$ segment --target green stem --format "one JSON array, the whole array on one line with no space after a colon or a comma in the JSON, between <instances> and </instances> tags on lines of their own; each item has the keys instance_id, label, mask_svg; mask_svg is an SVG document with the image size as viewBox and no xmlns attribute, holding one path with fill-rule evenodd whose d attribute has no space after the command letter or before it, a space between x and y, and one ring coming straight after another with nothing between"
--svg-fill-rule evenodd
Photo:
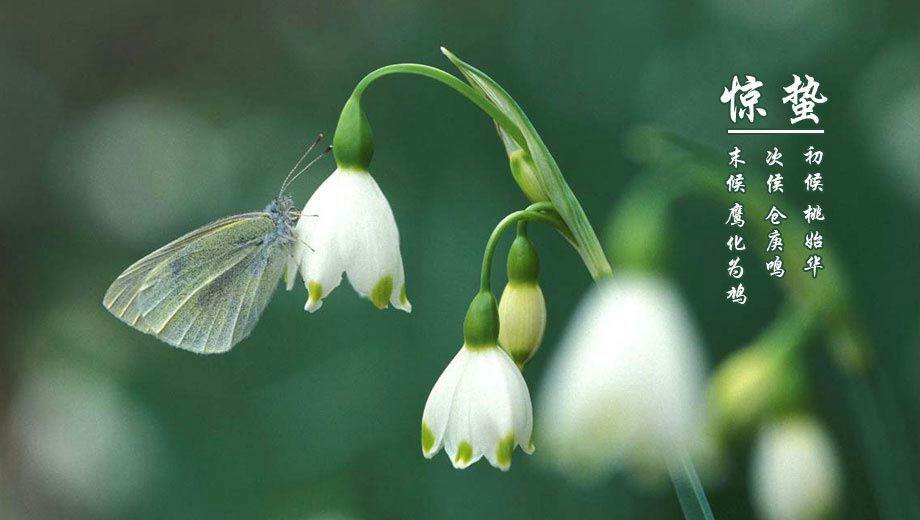
<instances>
[{"instance_id":1,"label":"green stem","mask_svg":"<svg viewBox=\"0 0 920 520\"><path fill-rule=\"evenodd\" d=\"M794 305L785 305L780 311L770 326L763 330L752 343L756 345L769 345L776 349L776 354L785 360L789 360L792 356L798 352L802 345L807 344L810 337L817 327L819 312L812 308L800 308Z\"/></svg>"},{"instance_id":2,"label":"green stem","mask_svg":"<svg viewBox=\"0 0 920 520\"><path fill-rule=\"evenodd\" d=\"M525 116L523 122L518 122L504 111L503 107L485 93L464 82L455 76L435 67L412 63L403 63L384 66L371 72L359 81L346 105L350 103L360 105L361 96L371 83L384 76L395 74L413 74L435 80L449 87L473 103L489 116L521 149L528 150L537 145L541 151L535 156L531 155L536 164L545 170L551 179L542 181L543 189L554 203L553 208L568 228L565 234L581 256L593 278L597 280L610 275L611 269L607 260L581 206L562 177L557 166L542 141L535 137L536 142L529 138L529 134L536 136L536 132ZM447 53L453 61L457 58ZM522 184L522 189L527 195L527 191Z\"/></svg>"},{"instance_id":3,"label":"green stem","mask_svg":"<svg viewBox=\"0 0 920 520\"><path fill-rule=\"evenodd\" d=\"M689 520L694 519L713 520L714 518L703 487L695 468L688 456L684 452L675 463L680 467L670 467L670 475L685 519Z\"/></svg>"},{"instance_id":4,"label":"green stem","mask_svg":"<svg viewBox=\"0 0 920 520\"><path fill-rule=\"evenodd\" d=\"M526 238L527 236L528 238L527 227L527 222L526 220L522 220L517 223L517 225L516 230L517 234L522 236Z\"/></svg>"},{"instance_id":5,"label":"green stem","mask_svg":"<svg viewBox=\"0 0 920 520\"><path fill-rule=\"evenodd\" d=\"M543 212L552 208L551 204L547 202L534 203L526 209L513 212L502 219L493 230L487 242L483 257L480 288L481 291L491 291L491 267L494 254L499 238L510 225L518 222L522 223L531 220L541 221L550 224L568 238L570 236L567 226L556 214Z\"/></svg>"},{"instance_id":6,"label":"green stem","mask_svg":"<svg viewBox=\"0 0 920 520\"><path fill-rule=\"evenodd\" d=\"M526 141L517 126L503 113L499 109L466 83L449 73L435 67L412 63L402 63L384 66L368 73L356 86L351 97L359 98L371 83L384 76L395 74L414 74L435 80L451 88L475 104L488 115L498 124L522 147L526 147Z\"/></svg>"},{"instance_id":7,"label":"green stem","mask_svg":"<svg viewBox=\"0 0 920 520\"><path fill-rule=\"evenodd\" d=\"M526 141L526 146L522 146L531 159L536 181L543 195L547 196L553 204L554 209L570 229L574 244L590 274L597 281L611 275L612 269L583 208L566 182L557 163L527 116L515 100L496 82L480 70L463 61L443 47L442 51L461 72L471 85L515 123ZM533 191L524 183L519 183L525 194Z\"/></svg>"}]
</instances>

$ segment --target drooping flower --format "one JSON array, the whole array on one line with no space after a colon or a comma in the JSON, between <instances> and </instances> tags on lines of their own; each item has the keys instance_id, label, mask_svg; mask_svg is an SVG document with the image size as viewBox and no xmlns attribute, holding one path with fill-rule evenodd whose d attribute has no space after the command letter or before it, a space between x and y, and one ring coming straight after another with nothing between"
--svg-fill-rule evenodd
<instances>
[{"instance_id":1,"label":"drooping flower","mask_svg":"<svg viewBox=\"0 0 920 520\"><path fill-rule=\"evenodd\" d=\"M497 306L491 293L482 292L473 300L464 325L464 344L435 383L424 408L422 423L422 453L429 460L443 447L456 468L463 469L485 456L490 464L505 471L510 468L512 453L517 445L528 454L535 450L531 440L533 424L532 406L528 389L521 373L511 358L497 343Z\"/></svg>"},{"instance_id":2,"label":"drooping flower","mask_svg":"<svg viewBox=\"0 0 920 520\"><path fill-rule=\"evenodd\" d=\"M768 520L817 520L831 517L840 499L841 477L840 463L832 440L818 421L806 416L790 416L766 426L760 433L754 450L752 470L752 494L755 506L761 518Z\"/></svg>"},{"instance_id":3,"label":"drooping flower","mask_svg":"<svg viewBox=\"0 0 920 520\"><path fill-rule=\"evenodd\" d=\"M511 356L521 369L534 355L542 342L546 324L546 306L544 296L538 282L539 260L535 248L528 238L522 225L509 251L507 266L508 272L508 282L502 293L499 306L500 327L499 336L499 343Z\"/></svg>"},{"instance_id":4,"label":"drooping flower","mask_svg":"<svg viewBox=\"0 0 920 520\"><path fill-rule=\"evenodd\" d=\"M621 274L613 280L601 283L592 291L576 313L550 363L539 402L540 414L547 421L540 424L540 437L551 457L560 469L578 478L600 477L625 467L643 478L655 479L667 471L669 465L685 455L698 461L712 456L713 445L706 431L704 366L700 346L701 342L676 288L663 280L644 275Z\"/></svg>"},{"instance_id":5,"label":"drooping flower","mask_svg":"<svg viewBox=\"0 0 920 520\"><path fill-rule=\"evenodd\" d=\"M325 297L340 284L343 271L352 285L361 296L369 298L375 306L382 309L390 305L410 313L411 307L406 295L404 270L400 251L399 234L390 205L373 177L365 170L338 167L320 186L309 199L293 232L297 240L293 257L288 265L287 286L289 290L293 287L298 267L308 291L308 299L304 308L311 312L320 308Z\"/></svg>"},{"instance_id":6,"label":"drooping flower","mask_svg":"<svg viewBox=\"0 0 920 520\"><path fill-rule=\"evenodd\" d=\"M501 326L499 340L500 345L511 355L517 365L522 368L534 355L542 342L546 321L546 305L542 290L537 283L521 284L510 282L505 288L502 294L499 309Z\"/></svg>"}]
</instances>

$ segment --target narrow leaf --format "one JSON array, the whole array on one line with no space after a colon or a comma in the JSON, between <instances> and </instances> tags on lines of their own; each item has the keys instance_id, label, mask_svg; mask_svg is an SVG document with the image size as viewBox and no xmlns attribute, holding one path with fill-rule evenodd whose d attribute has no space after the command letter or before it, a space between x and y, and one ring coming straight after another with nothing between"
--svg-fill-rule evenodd
<instances>
[{"instance_id":1,"label":"narrow leaf","mask_svg":"<svg viewBox=\"0 0 920 520\"><path fill-rule=\"evenodd\" d=\"M461 72L473 87L479 91L512 121L516 124L525 141L517 144L528 152L536 167L537 179L543 192L547 194L559 214L571 230L577 244L577 249L593 278L598 279L608 276L612 271L596 235L582 207L564 178L557 164L532 124L518 104L506 91L487 75L458 58L445 48L441 50ZM502 136L508 150L508 136Z\"/></svg>"}]
</instances>

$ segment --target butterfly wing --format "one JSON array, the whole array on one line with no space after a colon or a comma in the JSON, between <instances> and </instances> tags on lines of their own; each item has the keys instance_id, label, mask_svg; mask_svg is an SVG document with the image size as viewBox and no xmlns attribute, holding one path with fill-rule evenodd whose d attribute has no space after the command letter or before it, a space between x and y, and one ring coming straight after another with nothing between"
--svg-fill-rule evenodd
<instances>
[{"instance_id":1,"label":"butterfly wing","mask_svg":"<svg viewBox=\"0 0 920 520\"><path fill-rule=\"evenodd\" d=\"M269 301L280 278L289 252L290 243L277 235L274 222L268 213L252 212L222 219L191 232L146 256L125 270L111 285L102 302L115 316L131 326L177 347L199 353L223 353L249 335Z\"/></svg>"}]
</instances>

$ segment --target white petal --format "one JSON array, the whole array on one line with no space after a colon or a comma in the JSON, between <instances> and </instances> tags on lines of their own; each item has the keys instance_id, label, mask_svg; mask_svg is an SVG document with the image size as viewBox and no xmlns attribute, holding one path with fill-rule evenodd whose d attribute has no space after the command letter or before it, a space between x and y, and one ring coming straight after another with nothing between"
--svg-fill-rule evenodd
<instances>
[{"instance_id":1,"label":"white petal","mask_svg":"<svg viewBox=\"0 0 920 520\"><path fill-rule=\"evenodd\" d=\"M765 427L759 432L753 455L751 486L754 505L761 518L772 520L782 519L801 520L833 517L834 510L840 501L841 475L839 458L832 439L817 420L806 416L793 416L778 421Z\"/></svg>"},{"instance_id":2,"label":"white petal","mask_svg":"<svg viewBox=\"0 0 920 520\"><path fill-rule=\"evenodd\" d=\"M700 455L708 439L705 432L705 372L700 340L677 289L663 280L646 276L622 274L614 280L599 285L580 306L551 362L542 389L540 417L546 420L541 431L541 440L562 468L582 476L598 476L624 465L664 471L676 448L695 456Z\"/></svg>"},{"instance_id":3,"label":"white petal","mask_svg":"<svg viewBox=\"0 0 920 520\"><path fill-rule=\"evenodd\" d=\"M506 363L508 361L515 372L519 372L505 352L498 348L490 348L480 355L476 373L477 383L480 393L479 413L476 417L476 427L475 438L492 466L504 469L508 469L510 460L504 459L500 461L499 452L500 444L510 438L512 443L514 438L514 418L518 389L514 380L509 376Z\"/></svg>"},{"instance_id":4,"label":"white petal","mask_svg":"<svg viewBox=\"0 0 920 520\"><path fill-rule=\"evenodd\" d=\"M491 353L495 348L473 351L468 373L465 379L469 390L467 397L471 402L471 408L469 416L469 438L476 451L484 454L491 464L495 465L495 448L504 430L510 430L510 404L507 394L502 388L502 383L493 363Z\"/></svg>"},{"instance_id":5,"label":"white petal","mask_svg":"<svg viewBox=\"0 0 920 520\"><path fill-rule=\"evenodd\" d=\"M309 290L311 282L321 285L320 294L312 294L306 308L311 311L320 307L322 299L338 286L343 272L347 273L350 282L360 295L371 298L377 306L384 307L388 301L396 307L408 311L412 308L404 293L405 279L399 245L399 236L392 210L376 182L367 172L338 169L323 182L307 203L295 230L296 242L294 256L300 267L301 275ZM293 282L289 271L288 284Z\"/></svg>"},{"instance_id":6,"label":"white petal","mask_svg":"<svg viewBox=\"0 0 920 520\"><path fill-rule=\"evenodd\" d=\"M458 384L465 372L468 360L467 350L461 348L442 373L436 382L427 400L423 413L422 423L423 429L423 453L426 458L432 458L441 448L447 426L455 392ZM425 427L433 437L433 441L429 449L425 451Z\"/></svg>"},{"instance_id":7,"label":"white petal","mask_svg":"<svg viewBox=\"0 0 920 520\"><path fill-rule=\"evenodd\" d=\"M504 362L506 376L509 380L510 392L512 392L513 410L514 437L516 445L520 446L528 455L534 452L534 446L532 442L533 418L532 403L528 387L520 371L512 359L506 353Z\"/></svg>"},{"instance_id":8,"label":"white petal","mask_svg":"<svg viewBox=\"0 0 920 520\"><path fill-rule=\"evenodd\" d=\"M349 173L348 177L351 184L354 209L356 218L350 230L353 241L353 248L346 264L346 273L351 284L360 295L374 300L375 305L382 306L390 302L405 310L409 310L408 302L403 303L400 296L404 286L404 273L399 244L399 232L389 203L372 176L367 173ZM389 294L385 294L377 301L373 292L385 280L389 280Z\"/></svg>"},{"instance_id":9,"label":"white petal","mask_svg":"<svg viewBox=\"0 0 920 520\"><path fill-rule=\"evenodd\" d=\"M481 446L473 443L472 415L480 403L476 397L475 380L469 376L472 374L472 357L467 363L467 368L457 385L452 401L450 413L444 439L444 447L450 458L455 468L463 469L479 460L482 456Z\"/></svg>"}]
</instances>

